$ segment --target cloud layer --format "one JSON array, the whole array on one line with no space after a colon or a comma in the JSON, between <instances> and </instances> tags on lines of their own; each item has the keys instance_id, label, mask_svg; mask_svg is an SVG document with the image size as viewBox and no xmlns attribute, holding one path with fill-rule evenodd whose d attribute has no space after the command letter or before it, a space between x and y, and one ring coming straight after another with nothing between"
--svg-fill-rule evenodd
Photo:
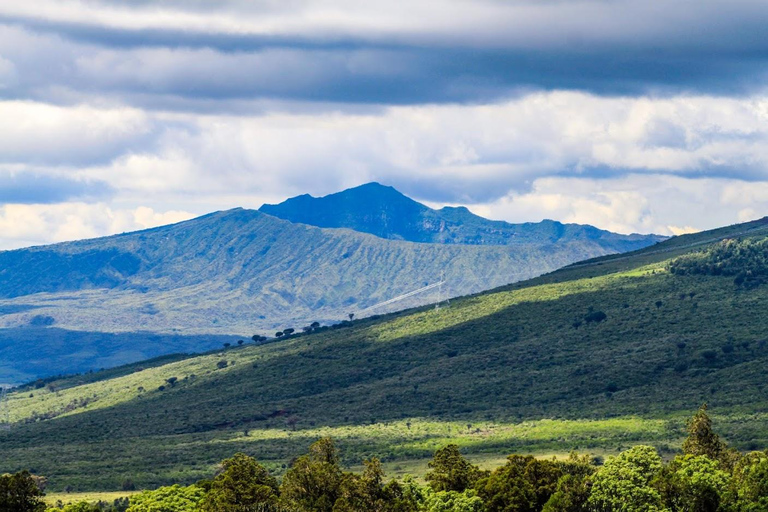
<instances>
[{"instance_id":1,"label":"cloud layer","mask_svg":"<svg viewBox=\"0 0 768 512\"><path fill-rule=\"evenodd\" d=\"M98 235L151 226L233 206L254 207L298 193L324 194L372 180L382 181L431 204L466 204L479 213L516 222L546 218L594 224L609 229L670 234L745 220L768 213L768 152L768 12L761 1L558 1L438 0L375 2L289 0L284 2L211 1L187 2L41 0L0 5L0 206L0 249Z\"/></svg>"}]
</instances>

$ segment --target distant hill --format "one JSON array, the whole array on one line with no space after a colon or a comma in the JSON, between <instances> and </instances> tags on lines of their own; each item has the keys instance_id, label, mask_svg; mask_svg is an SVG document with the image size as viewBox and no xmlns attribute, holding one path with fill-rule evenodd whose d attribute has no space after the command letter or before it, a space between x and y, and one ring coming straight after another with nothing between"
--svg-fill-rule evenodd
<instances>
[{"instance_id":1,"label":"distant hill","mask_svg":"<svg viewBox=\"0 0 768 512\"><path fill-rule=\"evenodd\" d=\"M188 358L144 363L78 377L59 379L22 389L10 395L11 432L0 431L0 472L31 468L48 478L52 489L119 489L129 477L140 488L210 477L217 462L239 451L252 454L278 474L317 437L332 435L341 446L345 464L359 464L364 457L378 456L391 474L420 473L434 450L454 441L474 460L486 465L504 464L504 453L566 454L573 449L606 457L636 443L653 444L669 457L684 437L685 420L703 403L708 402L718 433L743 451L768 448L768 400L765 370L768 364L768 323L761 320L768 306L768 219L672 239L637 252L589 260L535 279L455 300L438 311L430 306L365 320L261 346L246 346Z\"/></svg>"},{"instance_id":2,"label":"distant hill","mask_svg":"<svg viewBox=\"0 0 768 512\"><path fill-rule=\"evenodd\" d=\"M625 252L645 247L667 238L655 235L622 235L599 229L588 225L566 224L550 220L533 223L512 224L502 221L489 220L471 213L466 207L445 207L436 211L407 197L393 188L376 183L369 183L364 185L318 198L306 194L289 199L277 205L263 205L259 211L296 223L301 223L326 228L346 228L375 235L382 238L424 243L484 245L503 245L560 244L581 241L592 241L612 252Z\"/></svg>"},{"instance_id":3,"label":"distant hill","mask_svg":"<svg viewBox=\"0 0 768 512\"><path fill-rule=\"evenodd\" d=\"M172 337L180 335L235 335L247 340L255 333L271 335L287 327L298 329L312 322L335 323L351 314L370 315L436 301L440 292L443 298L466 295L538 275L580 260L655 242L657 237L624 237L581 226L581 232L598 233L593 237L572 236L504 245L432 244L388 239L347 229L327 229L284 220L259 211L234 209L163 227L97 239L0 252L0 329L0 382L10 382L67 371L84 371L174 352L195 350L193 338ZM445 286L375 310L361 310L440 280L444 276ZM47 358L31 363L24 350L34 350L35 339L57 348L46 347ZM130 341L130 350L96 333L137 333L119 341ZM79 331L84 338L80 342L57 343L53 339L76 339ZM173 335L161 343L146 333ZM393 204L408 199L393 191ZM213 341L199 344L202 351L219 343ZM46 341L45 329L60 329ZM467 214L479 224L490 222ZM376 185L374 190L393 190Z\"/></svg>"}]
</instances>

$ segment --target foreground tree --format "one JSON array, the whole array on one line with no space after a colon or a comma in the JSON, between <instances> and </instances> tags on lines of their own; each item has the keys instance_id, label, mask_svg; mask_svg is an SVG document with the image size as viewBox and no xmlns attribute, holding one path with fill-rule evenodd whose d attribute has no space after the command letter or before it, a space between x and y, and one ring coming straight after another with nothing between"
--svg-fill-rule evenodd
<instances>
[{"instance_id":1,"label":"foreground tree","mask_svg":"<svg viewBox=\"0 0 768 512\"><path fill-rule=\"evenodd\" d=\"M478 494L484 501L488 512L536 512L540 511L556 490L558 481L563 474L560 464L551 460L540 460L530 456L510 455L506 465L494 471L489 476L478 481L477 486Z\"/></svg>"},{"instance_id":2,"label":"foreground tree","mask_svg":"<svg viewBox=\"0 0 768 512\"><path fill-rule=\"evenodd\" d=\"M707 404L703 404L694 416L689 420L687 425L688 435L682 446L684 455L705 456L712 460L716 460L720 462L726 470L732 470L739 457L739 453L735 450L728 447L726 443L721 440L712 427L712 421L707 412Z\"/></svg>"},{"instance_id":3,"label":"foreground tree","mask_svg":"<svg viewBox=\"0 0 768 512\"><path fill-rule=\"evenodd\" d=\"M429 465L430 471L425 475L425 479L435 491L452 491L461 492L474 486L477 481L483 474L478 467L473 465L462 456L457 445L451 444L436 451Z\"/></svg>"},{"instance_id":4,"label":"foreground tree","mask_svg":"<svg viewBox=\"0 0 768 512\"><path fill-rule=\"evenodd\" d=\"M201 503L201 510L205 512L231 512L266 511L277 506L279 497L278 485L276 480L264 467L257 463L255 459L239 452L233 457L222 462L223 470L211 483L210 488Z\"/></svg>"},{"instance_id":5,"label":"foreground tree","mask_svg":"<svg viewBox=\"0 0 768 512\"><path fill-rule=\"evenodd\" d=\"M142 492L130 497L130 505L126 512L186 512L192 510L198 510L198 506L205 494L205 490L201 486L194 485L187 487L183 487L179 485L175 485L157 488L156 490ZM65 506L62 512L70 512Z\"/></svg>"},{"instance_id":6,"label":"foreground tree","mask_svg":"<svg viewBox=\"0 0 768 512\"><path fill-rule=\"evenodd\" d=\"M282 499L287 507L297 511L316 512L331 512L340 494L340 487L344 476L339 464L339 457L333 441L329 438L323 438L310 446L309 453L298 458L287 472L283 480L281 488Z\"/></svg>"},{"instance_id":7,"label":"foreground tree","mask_svg":"<svg viewBox=\"0 0 768 512\"><path fill-rule=\"evenodd\" d=\"M673 460L665 470L658 486L662 488L665 503L672 511L689 512L716 512L721 509L721 505L728 489L730 475L720 469L720 463L705 456L683 455Z\"/></svg>"},{"instance_id":8,"label":"foreground tree","mask_svg":"<svg viewBox=\"0 0 768 512\"><path fill-rule=\"evenodd\" d=\"M339 496L334 505L333 512L357 512L361 511L378 512L418 512L419 504L412 493L408 493L406 489L397 482L393 480L385 484L384 473L378 459L374 458L368 461L364 461L365 468L362 475L346 474L340 487Z\"/></svg>"},{"instance_id":9,"label":"foreground tree","mask_svg":"<svg viewBox=\"0 0 768 512\"><path fill-rule=\"evenodd\" d=\"M41 512L45 510L46 506L42 499L44 494L31 474L27 471L23 471L12 475L4 475L0 476L0 512Z\"/></svg>"},{"instance_id":10,"label":"foreground tree","mask_svg":"<svg viewBox=\"0 0 768 512\"><path fill-rule=\"evenodd\" d=\"M753 452L740 459L734 469L729 493L731 509L738 512L768 512L768 452Z\"/></svg>"},{"instance_id":11,"label":"foreground tree","mask_svg":"<svg viewBox=\"0 0 768 512\"><path fill-rule=\"evenodd\" d=\"M666 510L663 504L660 492L650 484L662 469L662 461L655 449L649 446L636 446L610 459L595 475L588 504L590 509L596 512L658 512Z\"/></svg>"}]
</instances>

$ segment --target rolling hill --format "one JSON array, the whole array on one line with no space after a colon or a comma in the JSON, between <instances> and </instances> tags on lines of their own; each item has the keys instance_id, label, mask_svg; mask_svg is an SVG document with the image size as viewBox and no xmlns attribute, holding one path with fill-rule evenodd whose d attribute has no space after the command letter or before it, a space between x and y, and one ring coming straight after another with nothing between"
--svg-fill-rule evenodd
<instances>
[{"instance_id":1,"label":"rolling hill","mask_svg":"<svg viewBox=\"0 0 768 512\"><path fill-rule=\"evenodd\" d=\"M703 402L709 402L718 429L729 442L745 450L768 447L768 386L763 375L768 361L768 324L762 321L768 300L768 218L754 222L672 239L634 253L593 259L529 281L458 299L437 311L429 306L352 322L260 346L248 346L191 357L129 366L105 372L57 380L18 390L9 397L12 431L0 434L0 472L29 468L50 478L52 489L118 489L127 478L141 486L193 481L212 474L216 462L240 450L254 455L278 473L314 439L328 434L338 440L349 466L372 454L381 457L392 474L419 470L435 448L454 441L474 460L493 466L506 452L565 453L572 449L600 454L613 453L631 444L650 443L669 455L681 441L684 421ZM750 271L750 279L741 279L740 268Z\"/></svg>"},{"instance_id":2,"label":"rolling hill","mask_svg":"<svg viewBox=\"0 0 768 512\"><path fill-rule=\"evenodd\" d=\"M373 314L435 301L439 291L444 298L469 294L538 275L578 260L654 243L659 237L614 235L604 232L595 238L571 237L507 245L434 244L387 239L347 229L328 229L287 221L258 211L238 209L214 213L178 224L104 238L0 252L0 383L14 383L54 374L86 371L172 353L207 350L238 338L247 340L255 333L271 335L287 327L298 329L314 321L333 323L368 307L445 278L444 287L364 314ZM27 355L38 347L42 357L32 360ZM394 189L379 187L389 194ZM116 332L120 337L105 336Z\"/></svg>"}]
</instances>

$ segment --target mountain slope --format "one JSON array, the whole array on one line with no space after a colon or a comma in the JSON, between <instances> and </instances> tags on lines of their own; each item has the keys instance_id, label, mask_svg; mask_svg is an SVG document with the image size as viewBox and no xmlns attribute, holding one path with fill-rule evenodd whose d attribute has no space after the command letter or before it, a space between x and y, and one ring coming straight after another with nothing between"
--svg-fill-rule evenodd
<instances>
[{"instance_id":1,"label":"mountain slope","mask_svg":"<svg viewBox=\"0 0 768 512\"><path fill-rule=\"evenodd\" d=\"M299 328L314 321L336 322L350 314L377 314L435 301L440 293L443 298L469 294L538 275L579 260L614 253L618 247L611 238L561 239L556 242L498 245L429 244L387 239L346 229L325 229L284 220L257 211L238 209L212 214L178 224L104 238L0 252L0 382L17 382L64 372L80 372L174 352L195 351L195 340L204 335L235 335L247 340L255 333L272 335L285 327ZM366 308L440 280L446 278L443 287L382 307L360 313ZM51 339L45 357L31 362L26 352L45 337ZM129 346L119 346L98 333L136 333L122 338ZM215 337L199 344L198 350L208 350L223 340ZM170 335L159 341L147 333ZM60 329L45 336L47 327ZM648 244L655 239L646 237L641 244Z\"/></svg>"},{"instance_id":2,"label":"mountain slope","mask_svg":"<svg viewBox=\"0 0 768 512\"><path fill-rule=\"evenodd\" d=\"M679 275L668 272L670 260L706 249L729 237L768 240L768 218L751 223L677 238L635 253L594 260L535 279L455 301L438 311L427 307L362 321L273 344L234 349L155 366L53 382L45 389L19 391L11 396L12 434L0 434L3 449L1 472L31 467L50 477L53 488L118 488L125 477L143 486L208 477L215 462L239 450L254 454L277 471L318 436L334 435L352 464L375 454L394 467L425 459L436 446L455 441L474 457L507 452L562 453L572 449L609 453L638 442L655 444L668 453L682 438L684 419L706 400L725 439L746 450L768 447L768 403L764 373L768 360L768 324L759 320L768 306L768 284L747 289L728 275Z\"/></svg>"},{"instance_id":3,"label":"mountain slope","mask_svg":"<svg viewBox=\"0 0 768 512\"><path fill-rule=\"evenodd\" d=\"M319 198L306 194L289 199L277 205L263 205L259 211L290 221L326 228L347 228L385 238L425 243L488 245L555 244L583 241L594 241L612 252L625 252L638 249L666 239L655 235L621 235L584 225L568 224L547 220L537 223L511 224L506 222L489 220L473 214L466 207L445 207L439 210L434 210L405 196L393 188L376 183L369 183L364 185Z\"/></svg>"}]
</instances>

